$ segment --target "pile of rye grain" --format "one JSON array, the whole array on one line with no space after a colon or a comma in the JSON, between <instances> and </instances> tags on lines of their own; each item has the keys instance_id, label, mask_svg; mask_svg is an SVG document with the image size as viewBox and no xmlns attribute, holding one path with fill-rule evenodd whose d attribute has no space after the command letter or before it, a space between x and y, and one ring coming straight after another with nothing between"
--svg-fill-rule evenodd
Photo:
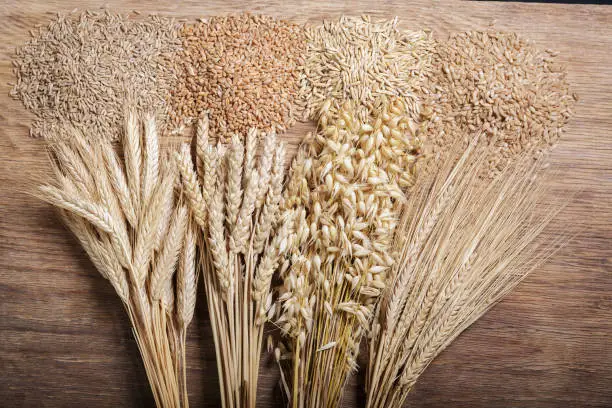
<instances>
[{"instance_id":1,"label":"pile of rye grain","mask_svg":"<svg viewBox=\"0 0 612 408\"><path fill-rule=\"evenodd\" d=\"M572 113L572 108L577 97L570 91L565 68L556 60L557 53L549 50L540 50L535 45L513 33L486 31L474 31L450 35L449 40L437 42L433 56L431 72L424 96L426 107L422 112L430 119L427 131L427 142L428 152L437 157L454 145L456 135L463 135L463 145L467 146L472 132L483 131L488 137L486 141L491 143L487 171L482 173L487 177L493 177L508 165L526 155L539 155L557 143Z\"/></svg>"}]
</instances>

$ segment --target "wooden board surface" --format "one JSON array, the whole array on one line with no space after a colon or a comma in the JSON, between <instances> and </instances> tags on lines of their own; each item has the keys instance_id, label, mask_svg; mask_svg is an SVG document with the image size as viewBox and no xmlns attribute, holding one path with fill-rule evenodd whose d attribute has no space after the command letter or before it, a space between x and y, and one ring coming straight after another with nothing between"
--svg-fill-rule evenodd
<instances>
[{"instance_id":1,"label":"wooden board surface","mask_svg":"<svg viewBox=\"0 0 612 408\"><path fill-rule=\"evenodd\" d=\"M439 39L453 31L483 28L494 22L497 29L515 31L537 42L541 47L559 50L580 101L564 138L552 155L552 164L559 172L555 187L562 195L580 191L554 226L558 232L568 225L580 225L582 233L547 265L533 273L515 292L464 333L426 370L409 399L409 407L612 407L612 6L503 3L499 2L393 1L326 2L291 0L266 3L259 1L197 1L160 3L129 0L103 3L120 11L137 10L189 18L246 10L310 22L341 15L368 13L384 17L400 16L403 27L430 27ZM55 12L103 5L97 1L6 1L0 7L0 226L0 407L60 407L154 406L128 320L112 289L98 274L51 208L25 193L46 170L43 144L27 137L30 116L18 102L9 99L7 82L12 80L10 61L14 48L27 40L29 28L49 20ZM216 407L220 405L211 330L202 296L188 337L189 388L192 407ZM261 371L259 401L261 407L282 407L276 367L265 362ZM351 382L343 406L362 406L362 379L358 374ZM285 138L296 144L306 127L294 128Z\"/></svg>"}]
</instances>

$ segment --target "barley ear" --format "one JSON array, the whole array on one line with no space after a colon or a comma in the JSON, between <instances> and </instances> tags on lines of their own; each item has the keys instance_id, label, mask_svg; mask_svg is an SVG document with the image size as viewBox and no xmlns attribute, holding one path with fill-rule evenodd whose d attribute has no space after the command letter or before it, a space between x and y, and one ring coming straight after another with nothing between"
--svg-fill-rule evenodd
<instances>
[{"instance_id":1,"label":"barley ear","mask_svg":"<svg viewBox=\"0 0 612 408\"><path fill-rule=\"evenodd\" d=\"M110 144L104 144L102 147L102 152L107 171L109 175L114 190L124 215L128 222L133 227L135 227L137 220L130 193L126 180L125 175L120 165L116 154L113 148Z\"/></svg>"},{"instance_id":2,"label":"barley ear","mask_svg":"<svg viewBox=\"0 0 612 408\"><path fill-rule=\"evenodd\" d=\"M164 241L158 258L155 263L150 279L149 288L152 300L161 300L168 282L173 276L175 271L179 253L184 239L187 220L187 208L183 205L178 205L173 213L171 223Z\"/></svg>"},{"instance_id":3,"label":"barley ear","mask_svg":"<svg viewBox=\"0 0 612 408\"><path fill-rule=\"evenodd\" d=\"M195 308L197 285L196 252L196 234L194 225L188 225L185 231L185 235L184 242L179 261L176 283L177 289L177 315L180 325L185 329L192 320Z\"/></svg>"},{"instance_id":4,"label":"barley ear","mask_svg":"<svg viewBox=\"0 0 612 408\"><path fill-rule=\"evenodd\" d=\"M113 230L112 225L112 219L108 211L99 205L80 198L73 197L55 187L48 185L39 186L39 198L51 204L68 211L85 219L91 223L95 227L102 231L110 234Z\"/></svg>"},{"instance_id":5,"label":"barley ear","mask_svg":"<svg viewBox=\"0 0 612 408\"><path fill-rule=\"evenodd\" d=\"M151 113L144 119L144 163L142 169L142 190L141 197L144 203L148 203L153 192L154 187L157 185L159 176L159 146L158 135L155 118Z\"/></svg>"},{"instance_id":6,"label":"barley ear","mask_svg":"<svg viewBox=\"0 0 612 408\"><path fill-rule=\"evenodd\" d=\"M138 121L135 112L129 110L126 117L125 134L123 139L124 161L125 159L127 181L131 196L133 205L135 209L140 208L140 192L141 180L142 158L142 144Z\"/></svg>"}]
</instances>

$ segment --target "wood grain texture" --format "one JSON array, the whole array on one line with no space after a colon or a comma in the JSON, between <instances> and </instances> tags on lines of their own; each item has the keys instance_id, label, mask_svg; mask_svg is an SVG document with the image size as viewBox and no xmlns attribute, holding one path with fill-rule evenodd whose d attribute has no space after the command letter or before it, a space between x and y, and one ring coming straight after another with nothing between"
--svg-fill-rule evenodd
<instances>
[{"instance_id":1,"label":"wood grain texture","mask_svg":"<svg viewBox=\"0 0 612 408\"><path fill-rule=\"evenodd\" d=\"M440 39L451 31L483 28L494 22L496 28L518 32L546 48L557 49L568 66L570 80L581 99L563 140L552 155L552 166L558 170L555 187L557 194L579 193L554 225L557 232L578 224L583 232L549 263L532 274L516 291L458 338L425 372L408 401L408 407L612 407L612 93L612 7L603 6L434 1L389 1L327 2L292 0L268 2L249 0L164 2L114 0L103 3L120 11L138 10L188 18L246 10L280 16L302 22L348 14L370 13L382 17L400 16L403 27L430 27ZM10 59L15 47L23 43L33 25L47 22L56 11L100 7L99 1L5 1L0 8L0 234L0 406L15 407L150 407L154 404L126 316L110 285L101 278L51 208L27 194L28 189L46 175L46 159L42 142L28 138L29 115L20 104L7 96L12 77ZM205 303L201 297L189 335L188 351L190 396L193 407L219 407L214 351ZM261 369L259 407L282 407L276 367L264 362ZM362 378L358 374L352 381L343 405L362 407ZM309 126L301 124L284 137L294 146Z\"/></svg>"}]
</instances>

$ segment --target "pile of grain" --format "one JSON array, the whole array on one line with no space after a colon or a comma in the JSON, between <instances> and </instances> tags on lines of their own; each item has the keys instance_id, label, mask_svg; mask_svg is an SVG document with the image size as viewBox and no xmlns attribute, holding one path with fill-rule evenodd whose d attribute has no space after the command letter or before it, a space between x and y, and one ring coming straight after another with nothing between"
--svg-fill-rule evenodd
<instances>
[{"instance_id":1,"label":"pile of grain","mask_svg":"<svg viewBox=\"0 0 612 408\"><path fill-rule=\"evenodd\" d=\"M235 132L244 136L251 127L266 131L274 129L282 131L293 124L296 113L294 105L299 87L299 73L305 48L304 28L295 24L265 16L243 14L238 16L222 17L212 17L209 21L184 26L180 32L183 49L175 58L179 75L178 85L173 93L171 103L173 110L171 117L176 126L199 117L203 112L208 111L211 129L215 134L227 138Z\"/></svg>"},{"instance_id":2,"label":"pile of grain","mask_svg":"<svg viewBox=\"0 0 612 408\"><path fill-rule=\"evenodd\" d=\"M403 31L398 28L398 19L377 21L371 21L368 15L360 17L342 17L336 21L325 21L322 26L307 29L308 45L303 74L301 80L300 99L305 106L304 117L314 119L325 100L331 98L337 101L351 100L358 103L358 116L364 122L380 96L400 96L412 101L412 110L418 113L418 106L413 91L414 87L419 86L425 74L429 69L430 54L433 43L429 35L422 31Z\"/></svg>"},{"instance_id":3,"label":"pile of grain","mask_svg":"<svg viewBox=\"0 0 612 408\"><path fill-rule=\"evenodd\" d=\"M22 100L23 104L37 116L31 128L31 134L36 137L55 137L66 122L75 125L85 133L88 138L116 139L120 131L126 100L137 107L165 111L165 101L174 76L170 68L163 63L164 57L178 50L180 44L173 20L153 16L139 20L113 13L85 11L79 14L60 15L47 26L32 32L33 38L18 50L14 63L17 82L10 94Z\"/></svg>"},{"instance_id":4,"label":"pile of grain","mask_svg":"<svg viewBox=\"0 0 612 408\"><path fill-rule=\"evenodd\" d=\"M429 126L427 144L436 153L445 151L453 145L457 135L464 135L466 146L472 132L482 130L495 142L489 158L489 176L493 176L513 159L529 154L540 154L542 150L555 144L559 138L563 126L568 122L575 97L570 92L564 68L554 61L556 54L551 51L541 51L513 33L485 32L467 32L450 36L449 41L437 43L432 63L433 69L426 103L431 107L423 110L424 114L433 116Z\"/></svg>"}]
</instances>

